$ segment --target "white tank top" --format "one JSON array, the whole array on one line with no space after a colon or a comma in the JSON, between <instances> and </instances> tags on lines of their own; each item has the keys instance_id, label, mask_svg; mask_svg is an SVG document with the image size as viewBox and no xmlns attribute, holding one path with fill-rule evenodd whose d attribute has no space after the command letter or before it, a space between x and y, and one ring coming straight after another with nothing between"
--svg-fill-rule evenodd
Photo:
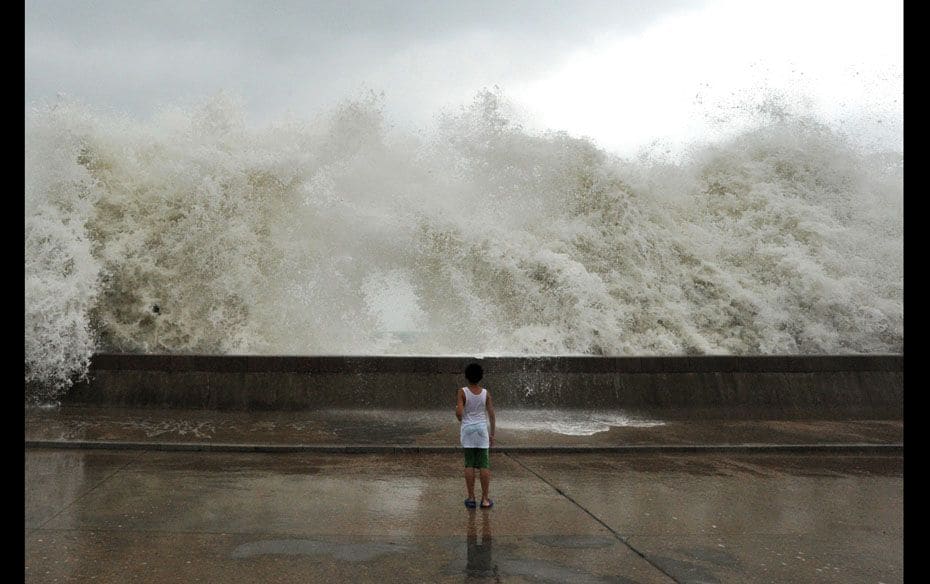
<instances>
[{"instance_id":1,"label":"white tank top","mask_svg":"<svg viewBox=\"0 0 930 584\"><path fill-rule=\"evenodd\" d=\"M486 408L486 403L487 391L484 387L479 395L474 395L468 387L463 388L466 397L462 421L462 426L478 423L487 423Z\"/></svg>"}]
</instances>

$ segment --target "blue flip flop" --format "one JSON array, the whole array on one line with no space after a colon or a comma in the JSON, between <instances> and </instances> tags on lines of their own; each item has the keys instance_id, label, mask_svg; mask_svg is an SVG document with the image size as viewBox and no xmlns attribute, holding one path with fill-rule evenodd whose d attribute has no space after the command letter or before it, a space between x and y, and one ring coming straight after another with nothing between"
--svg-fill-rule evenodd
<instances>
[{"instance_id":1,"label":"blue flip flop","mask_svg":"<svg viewBox=\"0 0 930 584\"><path fill-rule=\"evenodd\" d=\"M465 507L470 508L476 508L477 504L477 503L475 499L467 499L464 501Z\"/></svg>"},{"instance_id":2,"label":"blue flip flop","mask_svg":"<svg viewBox=\"0 0 930 584\"><path fill-rule=\"evenodd\" d=\"M489 509L494 506L493 500L488 499L489 505L486 506L482 505L481 506L482 509Z\"/></svg>"}]
</instances>

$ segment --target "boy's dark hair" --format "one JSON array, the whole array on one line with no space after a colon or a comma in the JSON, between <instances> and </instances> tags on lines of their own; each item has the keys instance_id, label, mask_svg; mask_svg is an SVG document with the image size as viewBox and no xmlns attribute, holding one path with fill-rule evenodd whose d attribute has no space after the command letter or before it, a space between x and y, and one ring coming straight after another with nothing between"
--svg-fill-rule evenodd
<instances>
[{"instance_id":1,"label":"boy's dark hair","mask_svg":"<svg viewBox=\"0 0 930 584\"><path fill-rule=\"evenodd\" d=\"M465 369L464 373L469 382L474 383L478 383L482 379L483 375L483 370L481 366L477 363L470 363Z\"/></svg>"}]
</instances>

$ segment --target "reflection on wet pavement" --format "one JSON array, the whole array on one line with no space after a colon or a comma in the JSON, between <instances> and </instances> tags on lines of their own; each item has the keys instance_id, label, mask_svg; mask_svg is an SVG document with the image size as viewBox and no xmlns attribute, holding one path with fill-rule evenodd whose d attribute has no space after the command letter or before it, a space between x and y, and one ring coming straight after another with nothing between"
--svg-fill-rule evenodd
<instances>
[{"instance_id":1,"label":"reflection on wet pavement","mask_svg":"<svg viewBox=\"0 0 930 584\"><path fill-rule=\"evenodd\" d=\"M468 516L466 549L467 559L465 573L469 576L487 577L498 576L497 571L492 559L492 544L491 521L492 513L487 510L471 509L467 511ZM476 515L481 515L481 537L479 542Z\"/></svg>"},{"instance_id":2,"label":"reflection on wet pavement","mask_svg":"<svg viewBox=\"0 0 930 584\"><path fill-rule=\"evenodd\" d=\"M225 583L267 581L437 581L638 582L903 582L903 457L887 455L511 455L493 454L495 505L491 510L463 510L460 458L452 454L368 455L189 453L153 452L134 453L31 449L26 451L26 581L118 582L217 581Z\"/></svg>"}]
</instances>

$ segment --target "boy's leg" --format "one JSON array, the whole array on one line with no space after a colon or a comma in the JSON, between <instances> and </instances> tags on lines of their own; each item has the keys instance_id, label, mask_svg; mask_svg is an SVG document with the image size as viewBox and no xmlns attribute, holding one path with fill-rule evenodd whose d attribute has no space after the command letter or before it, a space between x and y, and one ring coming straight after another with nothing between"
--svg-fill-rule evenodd
<instances>
[{"instance_id":1,"label":"boy's leg","mask_svg":"<svg viewBox=\"0 0 930 584\"><path fill-rule=\"evenodd\" d=\"M480 468L480 479L482 490L482 503L486 505L489 501L489 492L490 472L490 468Z\"/></svg>"},{"instance_id":2,"label":"boy's leg","mask_svg":"<svg viewBox=\"0 0 930 584\"><path fill-rule=\"evenodd\" d=\"M475 499L474 487L475 481L475 469L471 467L467 467L464 471L465 478L467 490L467 498L471 500Z\"/></svg>"},{"instance_id":3,"label":"boy's leg","mask_svg":"<svg viewBox=\"0 0 930 584\"><path fill-rule=\"evenodd\" d=\"M475 499L474 489L475 477L475 458L473 449L465 449L464 453L465 457L465 466L464 473L467 490L467 497L470 501Z\"/></svg>"},{"instance_id":4,"label":"boy's leg","mask_svg":"<svg viewBox=\"0 0 930 584\"><path fill-rule=\"evenodd\" d=\"M489 487L490 479L489 456L489 449L481 449L479 458L480 478L482 490L482 504L487 504L489 501Z\"/></svg>"}]
</instances>

